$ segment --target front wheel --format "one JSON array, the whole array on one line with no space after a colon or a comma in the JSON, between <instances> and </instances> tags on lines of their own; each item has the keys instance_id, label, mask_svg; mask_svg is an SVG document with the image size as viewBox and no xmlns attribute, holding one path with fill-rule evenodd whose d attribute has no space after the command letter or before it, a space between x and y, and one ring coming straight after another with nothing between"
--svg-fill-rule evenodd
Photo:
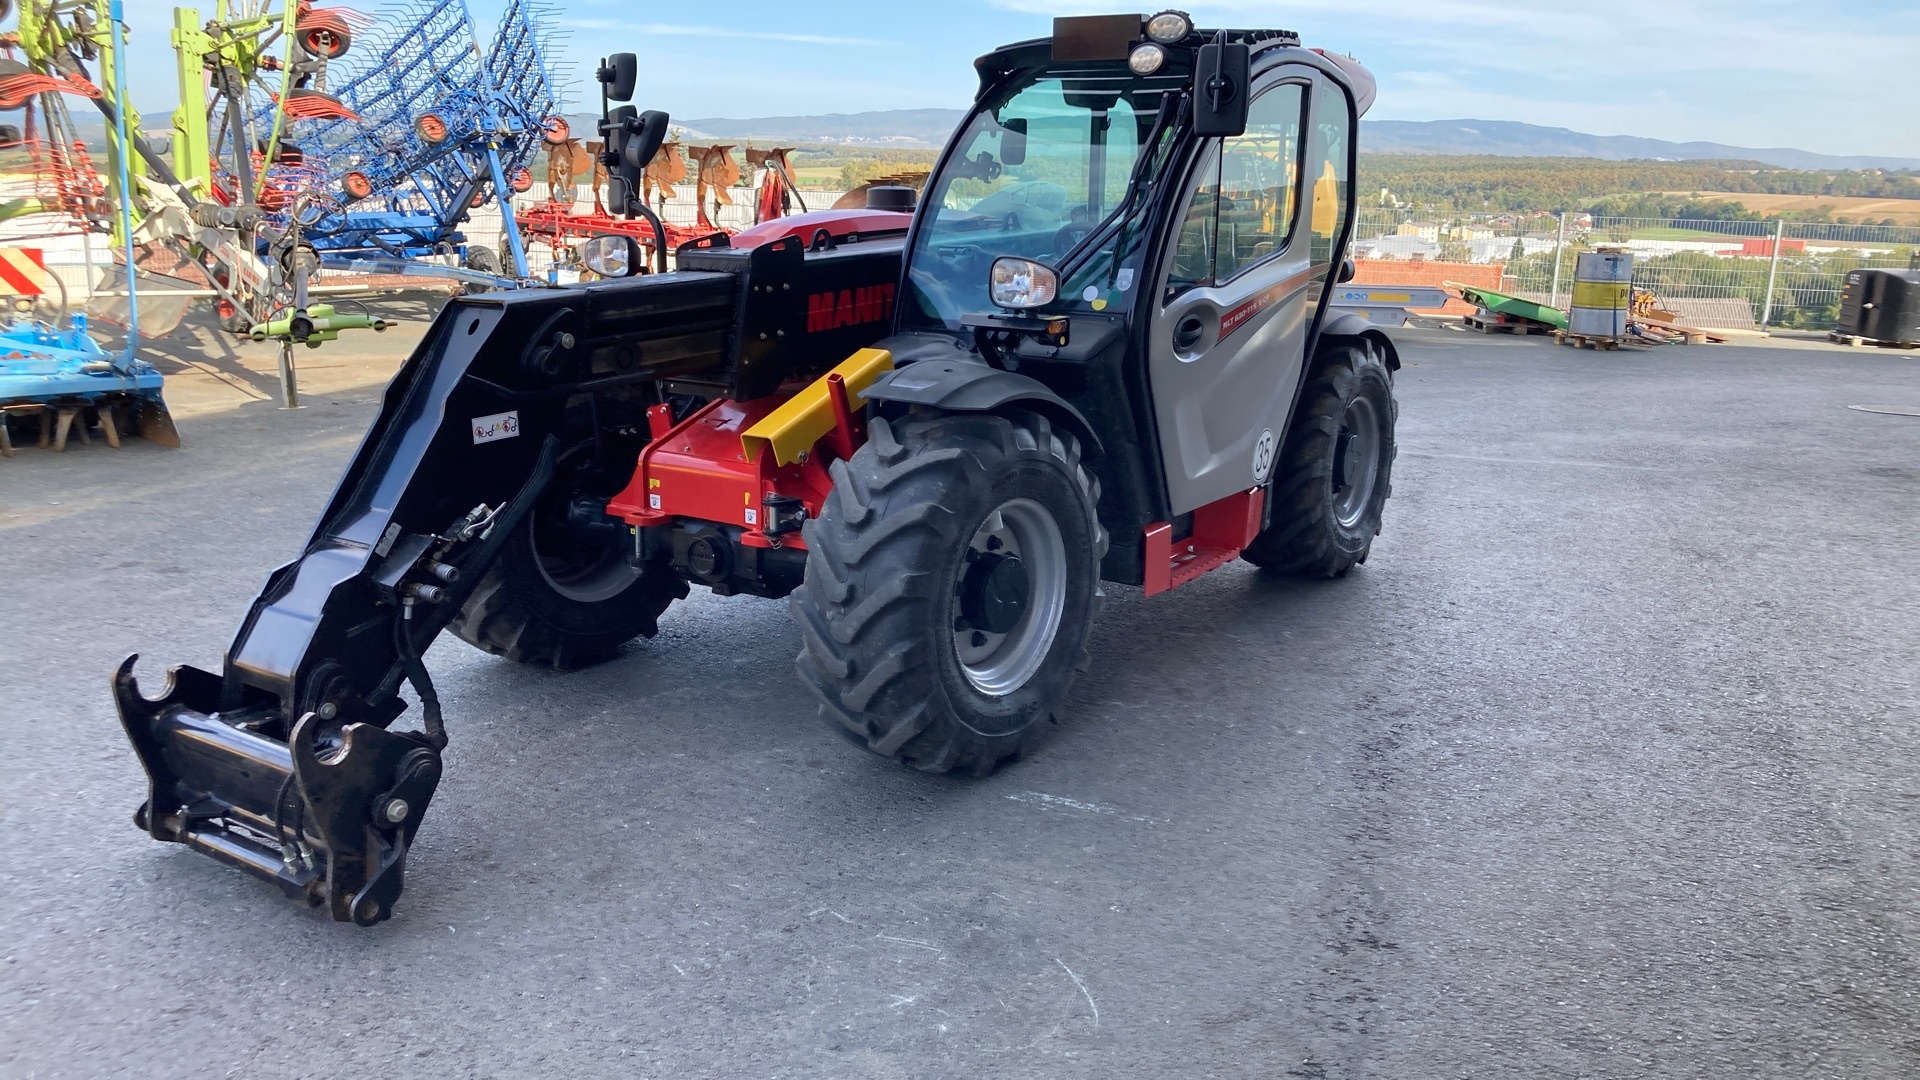
<instances>
[{"instance_id":1,"label":"front wheel","mask_svg":"<svg viewBox=\"0 0 1920 1080\"><path fill-rule=\"evenodd\" d=\"M612 658L624 642L657 633L657 619L673 601L689 594L685 580L663 569L633 570L620 549L580 542L566 531L563 520L539 507L509 536L499 555L449 627L455 635L482 650L517 662L565 669L585 666Z\"/></svg>"},{"instance_id":2,"label":"front wheel","mask_svg":"<svg viewBox=\"0 0 1920 1080\"><path fill-rule=\"evenodd\" d=\"M1395 433L1397 414L1390 373L1373 345L1363 341L1329 346L1317 354L1271 484L1271 523L1242 554L1248 561L1275 573L1312 578L1343 578L1354 565L1365 562L1373 539L1380 531L1384 505L1391 492L1391 468L1396 454Z\"/></svg>"},{"instance_id":3,"label":"front wheel","mask_svg":"<svg viewBox=\"0 0 1920 1080\"><path fill-rule=\"evenodd\" d=\"M1098 567L1108 545L1096 512L1098 489L1075 438L1037 414L1014 410L1009 415L933 414L873 422L870 440L849 460L832 465L833 489L820 517L804 526L809 556L805 582L789 599L804 642L797 663L800 678L821 697L828 724L859 745L926 773L962 770L981 776L1018 754L1035 722L1051 714L1089 658L1084 645L1100 598Z\"/></svg>"}]
</instances>

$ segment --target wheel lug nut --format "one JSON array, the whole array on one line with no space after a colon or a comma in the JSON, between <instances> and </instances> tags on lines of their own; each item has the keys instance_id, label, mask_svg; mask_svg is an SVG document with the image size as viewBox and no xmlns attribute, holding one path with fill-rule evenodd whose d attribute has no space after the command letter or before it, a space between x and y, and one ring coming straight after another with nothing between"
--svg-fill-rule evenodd
<instances>
[{"instance_id":1,"label":"wheel lug nut","mask_svg":"<svg viewBox=\"0 0 1920 1080\"><path fill-rule=\"evenodd\" d=\"M410 812L410 806L404 799L394 798L388 801L383 810L384 816L390 823L397 824L405 820Z\"/></svg>"}]
</instances>

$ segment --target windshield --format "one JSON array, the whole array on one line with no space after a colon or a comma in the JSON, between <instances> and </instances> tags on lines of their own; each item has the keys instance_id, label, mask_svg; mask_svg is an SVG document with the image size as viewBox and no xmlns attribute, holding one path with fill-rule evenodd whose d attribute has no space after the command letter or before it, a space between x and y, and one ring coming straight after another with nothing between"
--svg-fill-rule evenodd
<instances>
[{"instance_id":1,"label":"windshield","mask_svg":"<svg viewBox=\"0 0 1920 1080\"><path fill-rule=\"evenodd\" d=\"M1134 78L1123 71L1117 74L1044 75L1017 85L972 114L941 174L929 184L926 197L934 209L916 234L903 319L908 325L959 327L962 314L995 310L986 291L992 260L1004 256L1026 257L1053 266L1126 199L1128 181L1166 92L1179 86L1178 80ZM1137 293L1140 229L1118 230L1062 283L1061 299L1048 310L1121 311ZM1125 251L1114 251L1125 235Z\"/></svg>"}]
</instances>

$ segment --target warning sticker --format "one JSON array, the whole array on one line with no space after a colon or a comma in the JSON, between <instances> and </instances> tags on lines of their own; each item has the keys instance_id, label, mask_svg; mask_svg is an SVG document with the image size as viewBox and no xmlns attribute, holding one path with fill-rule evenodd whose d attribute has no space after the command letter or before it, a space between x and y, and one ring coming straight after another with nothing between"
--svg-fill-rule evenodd
<instances>
[{"instance_id":1,"label":"warning sticker","mask_svg":"<svg viewBox=\"0 0 1920 1080\"><path fill-rule=\"evenodd\" d=\"M517 437L520 433L517 410L475 418L471 422L473 442L477 444Z\"/></svg>"}]
</instances>

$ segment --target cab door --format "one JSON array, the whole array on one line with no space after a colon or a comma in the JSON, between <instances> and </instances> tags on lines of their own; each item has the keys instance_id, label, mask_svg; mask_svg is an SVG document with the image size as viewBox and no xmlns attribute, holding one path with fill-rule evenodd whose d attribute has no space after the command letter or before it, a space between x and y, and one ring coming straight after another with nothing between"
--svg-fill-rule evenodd
<instances>
[{"instance_id":1,"label":"cab door","mask_svg":"<svg viewBox=\"0 0 1920 1080\"><path fill-rule=\"evenodd\" d=\"M1149 378L1173 513L1180 514L1266 482L1282 441L1326 267L1315 268L1314 245L1309 238L1311 188L1304 184L1316 72L1304 66L1266 86L1253 101L1244 135L1217 141L1202 154L1158 276L1148 337Z\"/></svg>"}]
</instances>

